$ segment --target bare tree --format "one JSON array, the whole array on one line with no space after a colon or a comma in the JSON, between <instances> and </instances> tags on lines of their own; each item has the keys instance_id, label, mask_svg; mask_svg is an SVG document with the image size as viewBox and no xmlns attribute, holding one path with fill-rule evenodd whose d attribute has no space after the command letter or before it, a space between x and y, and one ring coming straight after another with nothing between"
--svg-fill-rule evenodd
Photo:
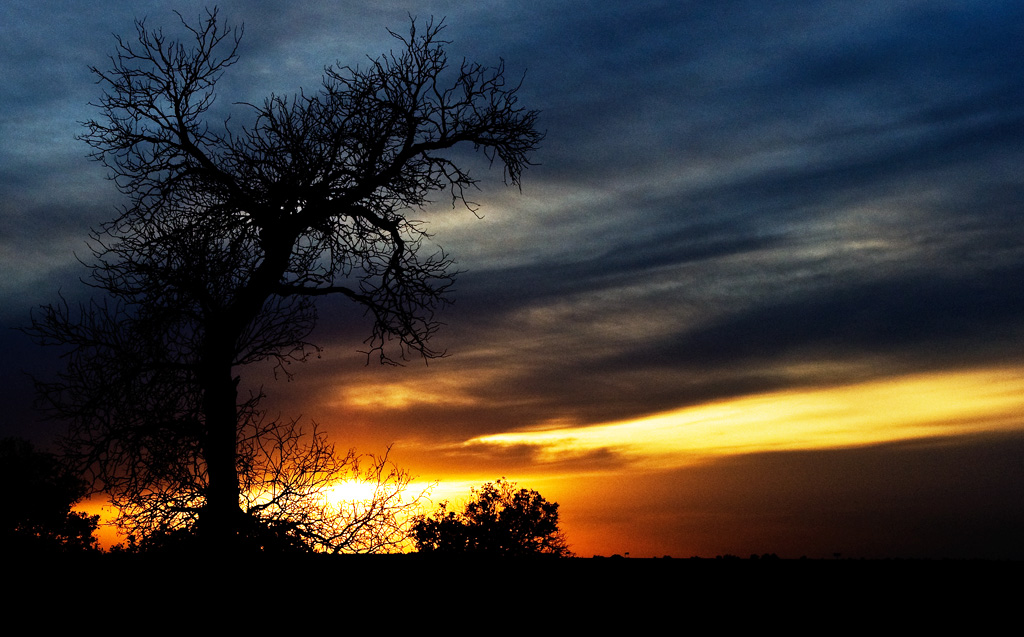
<instances>
[{"instance_id":1,"label":"bare tree","mask_svg":"<svg viewBox=\"0 0 1024 637\"><path fill-rule=\"evenodd\" d=\"M425 253L423 225L410 216L438 192L475 211L465 192L478 183L449 151L458 146L472 147L503 166L505 182L516 185L542 135L536 128L537 113L517 105L517 85L506 83L503 65L449 64L442 22L412 23L408 36L393 33L397 48L362 67L328 67L315 95L271 96L258 106L248 105L251 125L236 130L207 121L220 77L236 62L241 30L222 26L214 9L196 26L183 21L190 43L177 42L139 21L134 41L120 39L109 70L92 69L105 90L97 105L101 117L86 123L84 138L129 201L117 218L94 232L91 283L108 297L75 311L63 303L45 307L32 321L38 340L68 346L65 374L41 389L53 412L72 421L69 452L94 471L98 482L127 504L154 492L187 493L189 483L202 485L193 504L160 503L158 507L199 508L202 532L218 542L229 542L244 522L239 503L255 470L247 436L261 391L250 400L239 400L240 368L269 360L287 375L287 365L318 351L308 340L317 319L315 298L341 294L364 308L372 323L366 353L392 365L416 355L428 359L442 354L428 345L452 280L451 261L442 251Z\"/></svg>"},{"instance_id":2,"label":"bare tree","mask_svg":"<svg viewBox=\"0 0 1024 637\"><path fill-rule=\"evenodd\" d=\"M268 420L260 412L240 426L237 460L240 482L240 508L245 515L237 530L239 545L336 553L378 553L404 549L408 545L415 513L419 512L427 491L410 492L411 475L389 459L390 447L384 455L359 454L353 449L341 453L315 425L308 433L295 421ZM199 456L175 467L175 480L153 481L144 488L111 489L112 500L118 513L116 524L131 538L143 538L143 546L163 548L185 541L192 546L205 500L208 478Z\"/></svg>"},{"instance_id":3,"label":"bare tree","mask_svg":"<svg viewBox=\"0 0 1024 637\"><path fill-rule=\"evenodd\" d=\"M294 421L284 426L272 425L272 431L252 436L242 442L240 456L253 459L253 464L242 474L242 507L252 517L312 550L334 553L348 552L369 553L388 552L404 548L410 537L414 511L418 512L426 493L408 494L411 476L388 459L388 454L359 456L351 449L344 455L338 453L323 433L315 430L306 436ZM348 494L337 494L338 487L355 491Z\"/></svg>"}]
</instances>

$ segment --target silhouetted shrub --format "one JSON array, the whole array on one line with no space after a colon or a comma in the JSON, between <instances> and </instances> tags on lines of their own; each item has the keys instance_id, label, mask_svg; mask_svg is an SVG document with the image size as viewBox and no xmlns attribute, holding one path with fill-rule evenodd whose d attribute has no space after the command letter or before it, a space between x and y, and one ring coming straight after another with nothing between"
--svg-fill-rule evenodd
<instances>
[{"instance_id":1,"label":"silhouetted shrub","mask_svg":"<svg viewBox=\"0 0 1024 637\"><path fill-rule=\"evenodd\" d=\"M35 450L29 441L16 438L0 439L0 481L7 489L4 506L0 508L0 529L4 552L31 551L36 552L96 550L96 539L93 535L98 523L99 516L90 516L70 509L87 494L87 485L80 479L67 471L53 454Z\"/></svg>"},{"instance_id":2,"label":"silhouetted shrub","mask_svg":"<svg viewBox=\"0 0 1024 637\"><path fill-rule=\"evenodd\" d=\"M515 488L515 484L502 479L472 490L473 499L461 513L449 511L447 502L441 504L432 516L421 516L413 525L413 535L418 551L426 553L472 554L510 556L527 556L546 555L563 557L571 555L564 537L558 526L558 504L545 500L537 491Z\"/></svg>"}]
</instances>

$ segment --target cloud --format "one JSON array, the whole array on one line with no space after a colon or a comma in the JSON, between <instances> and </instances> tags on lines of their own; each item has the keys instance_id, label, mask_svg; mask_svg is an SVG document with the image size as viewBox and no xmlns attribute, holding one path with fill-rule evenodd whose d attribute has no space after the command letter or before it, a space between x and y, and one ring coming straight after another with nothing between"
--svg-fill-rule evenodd
<instances>
[{"instance_id":1,"label":"cloud","mask_svg":"<svg viewBox=\"0 0 1024 637\"><path fill-rule=\"evenodd\" d=\"M1011 431L1018 427L1024 387L1017 367L896 377L854 384L799 390L793 389L712 402L627 421L583 426L560 426L555 423L521 428L517 431L474 437L466 445L527 449L542 462L587 455L590 451L606 456L611 449L631 465L666 468L706 462L715 457L755 452L851 447L912 439Z\"/></svg>"}]
</instances>

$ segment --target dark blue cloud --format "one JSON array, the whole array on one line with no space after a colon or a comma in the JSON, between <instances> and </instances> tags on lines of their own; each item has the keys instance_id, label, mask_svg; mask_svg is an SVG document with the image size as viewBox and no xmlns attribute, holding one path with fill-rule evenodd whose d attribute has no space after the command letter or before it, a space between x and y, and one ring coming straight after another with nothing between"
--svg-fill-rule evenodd
<instances>
[{"instance_id":1,"label":"dark blue cloud","mask_svg":"<svg viewBox=\"0 0 1024 637\"><path fill-rule=\"evenodd\" d=\"M239 64L225 76L219 109L235 112L233 102L316 87L324 64L359 64L393 45L384 27L404 32L408 15L448 17L452 59L506 60L512 77L524 76L522 103L540 109L548 136L518 200L484 182L482 222L436 238L464 267L444 334L453 352L471 352L507 337L489 329L522 329L524 342L558 341L559 357L511 346L494 364L511 369L498 393L517 393L522 399L514 420L522 425L559 411L591 422L662 409L716 395L763 390L793 381L771 369L777 357L857 359L885 353L899 370L1018 356L1022 302L1016 287L1024 260L1020 215L1024 113L1020 3L652 2L624 3L387 3L339 9L319 3L225 2L223 17L246 26ZM116 32L130 35L136 15L175 31L177 18L161 3L104 3L84 8L66 2L56 14L26 5L6 28L0 58L11 79L0 96L5 144L0 153L0 248L5 262L4 317L13 324L51 290L72 285L77 271L70 251L83 245L87 230L112 214L119 197L73 137L97 93L86 65L103 65ZM357 344L362 335L357 315L328 303L318 334L320 342ZM510 425L512 410L483 414L468 408L447 414L458 434ZM189 1L180 9L187 18L199 15L203 4ZM424 430L446 415L423 412Z\"/></svg>"}]
</instances>

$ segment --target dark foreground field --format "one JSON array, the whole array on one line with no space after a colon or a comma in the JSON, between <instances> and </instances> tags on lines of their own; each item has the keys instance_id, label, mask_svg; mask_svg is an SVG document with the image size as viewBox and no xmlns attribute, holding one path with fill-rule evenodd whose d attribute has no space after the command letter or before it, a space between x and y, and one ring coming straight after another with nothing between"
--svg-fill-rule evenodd
<instances>
[{"instance_id":1,"label":"dark foreground field","mask_svg":"<svg viewBox=\"0 0 1024 637\"><path fill-rule=\"evenodd\" d=\"M370 556L254 556L241 559L115 555L95 555L67 559L21 560L7 556L3 580L11 586L4 603L15 610L20 604L51 600L53 612L102 607L124 610L148 608L154 612L204 608L217 614L239 611L248 616L288 613L291 605L318 613L327 609L357 618L369 613L385 622L414 608L432 609L437 613L511 613L519 622L535 612L557 612L560 618L610 616L717 616L722 622L750 621L753 615L784 613L795 621L864 622L872 618L915 617L927 623L941 622L942 618L967 615L986 620L1017 608L1024 563L991 561L855 560L763 560L598 558L551 560L471 559L431 558L418 555Z\"/></svg>"}]
</instances>

